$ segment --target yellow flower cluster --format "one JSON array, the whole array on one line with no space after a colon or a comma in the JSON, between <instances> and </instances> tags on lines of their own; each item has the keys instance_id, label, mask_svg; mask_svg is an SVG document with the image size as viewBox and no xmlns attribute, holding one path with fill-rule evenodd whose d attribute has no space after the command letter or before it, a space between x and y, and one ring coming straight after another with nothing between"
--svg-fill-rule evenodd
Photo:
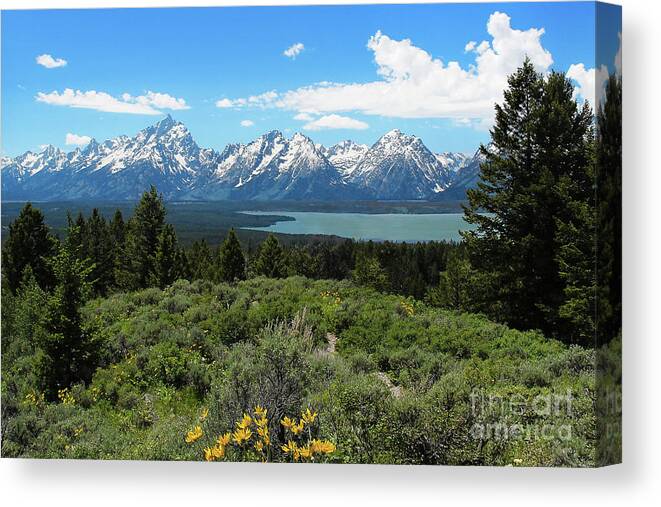
<instances>
[{"instance_id":1,"label":"yellow flower cluster","mask_svg":"<svg viewBox=\"0 0 661 507\"><path fill-rule=\"evenodd\" d=\"M283 452L291 456L294 461L314 461L315 455L329 454L335 451L336 447L332 442L318 439L312 439L310 442L304 445L300 445L290 439L286 444L281 446Z\"/></svg>"},{"instance_id":2,"label":"yellow flower cluster","mask_svg":"<svg viewBox=\"0 0 661 507\"><path fill-rule=\"evenodd\" d=\"M294 435L298 435L303 432L306 424L311 425L317 417L317 412L312 412L309 408L301 414L301 418L297 423L295 420L288 417L284 417L281 421L281 424L289 431Z\"/></svg>"},{"instance_id":3,"label":"yellow flower cluster","mask_svg":"<svg viewBox=\"0 0 661 507\"><path fill-rule=\"evenodd\" d=\"M287 443L281 446L282 451L293 459L293 461L314 461L315 456L334 452L336 448L332 442L324 440L312 439L305 443L297 443L294 439L289 439ZM312 425L318 416L317 412L312 410L308 407L302 414L298 422L288 417L284 417L281 421L286 430L290 432L294 438L301 434L306 426Z\"/></svg>"},{"instance_id":4,"label":"yellow flower cluster","mask_svg":"<svg viewBox=\"0 0 661 507\"><path fill-rule=\"evenodd\" d=\"M32 405L37 406L44 402L45 398L44 393L37 393L34 391L30 391L25 397L23 401L23 405Z\"/></svg>"},{"instance_id":5,"label":"yellow flower cluster","mask_svg":"<svg viewBox=\"0 0 661 507\"><path fill-rule=\"evenodd\" d=\"M64 388L59 390L58 391L58 398L62 404L69 405L74 405L75 403L75 399L73 395L69 390L68 388Z\"/></svg>"},{"instance_id":6,"label":"yellow flower cluster","mask_svg":"<svg viewBox=\"0 0 661 507\"><path fill-rule=\"evenodd\" d=\"M243 418L236 423L236 428L233 432L229 432L219 437L215 445L204 449L204 456L207 461L212 461L225 457L227 446L231 443L239 446L240 452L245 453L249 448L249 443L254 440L252 448L257 452L263 461L267 460L267 456L271 443L271 439L268 426L267 409L257 405L253 411L253 416L244 413ZM257 437L253 438L256 433Z\"/></svg>"},{"instance_id":7,"label":"yellow flower cluster","mask_svg":"<svg viewBox=\"0 0 661 507\"><path fill-rule=\"evenodd\" d=\"M400 307L406 315L410 317L410 316L414 315L415 312L414 305L410 302L406 300L402 300L400 303Z\"/></svg>"},{"instance_id":8,"label":"yellow flower cluster","mask_svg":"<svg viewBox=\"0 0 661 507\"><path fill-rule=\"evenodd\" d=\"M323 291L320 293L321 297L330 299L336 304L340 304L341 300L340 296L338 292L327 291Z\"/></svg>"},{"instance_id":9,"label":"yellow flower cluster","mask_svg":"<svg viewBox=\"0 0 661 507\"><path fill-rule=\"evenodd\" d=\"M233 446L240 457L249 460L257 458L264 462L271 460L272 443L266 409L258 405L253 410L253 415L244 413L241 419L237 421L235 430L221 435L214 444L203 449L203 456L206 461L214 461L224 458L227 454L229 446ZM290 435L287 444L281 446L282 451L294 461L314 461L317 456L331 453L335 451L335 445L329 441L312 438L311 430L307 432L307 442L303 441L302 435L306 427L310 427L318 417L318 413L308 408L301 413L301 419L285 417L280 421ZM201 426L196 426L193 430L189 431L186 437L186 443L194 443L204 435ZM201 418L202 422L208 415L208 410L204 409Z\"/></svg>"},{"instance_id":10,"label":"yellow flower cluster","mask_svg":"<svg viewBox=\"0 0 661 507\"><path fill-rule=\"evenodd\" d=\"M186 443L193 443L200 439L203 435L202 427L198 425L192 430L188 432L185 438Z\"/></svg>"},{"instance_id":11,"label":"yellow flower cluster","mask_svg":"<svg viewBox=\"0 0 661 507\"><path fill-rule=\"evenodd\" d=\"M213 447L208 447L204 449L204 456L206 461L212 461L223 458L225 455L227 446L230 442L231 436L229 432L227 432L219 437Z\"/></svg>"}]
</instances>

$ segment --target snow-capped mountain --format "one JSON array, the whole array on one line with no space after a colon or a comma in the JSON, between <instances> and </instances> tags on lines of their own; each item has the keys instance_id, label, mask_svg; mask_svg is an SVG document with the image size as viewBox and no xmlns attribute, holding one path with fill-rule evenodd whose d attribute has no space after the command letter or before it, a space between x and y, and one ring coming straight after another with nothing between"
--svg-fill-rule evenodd
<instances>
[{"instance_id":1,"label":"snow-capped mountain","mask_svg":"<svg viewBox=\"0 0 661 507\"><path fill-rule=\"evenodd\" d=\"M345 140L329 148L320 147L320 150L332 165L338 169L345 178L349 177L358 164L369 150L369 146L362 144L358 144L350 140Z\"/></svg>"},{"instance_id":2,"label":"snow-capped mountain","mask_svg":"<svg viewBox=\"0 0 661 507\"><path fill-rule=\"evenodd\" d=\"M369 190L378 199L425 199L441 192L450 185L452 174L423 143L419 137L406 135L396 129L385 134L367 151L350 175L349 181L361 188Z\"/></svg>"},{"instance_id":3,"label":"snow-capped mountain","mask_svg":"<svg viewBox=\"0 0 661 507\"><path fill-rule=\"evenodd\" d=\"M476 187L479 179L480 171L480 165L485 159L478 148L472 157L467 157L463 163L454 173L449 187L437 198L449 200L463 200L466 196L466 190Z\"/></svg>"},{"instance_id":4,"label":"snow-capped mountain","mask_svg":"<svg viewBox=\"0 0 661 507\"><path fill-rule=\"evenodd\" d=\"M470 162L465 155L454 153L432 154L419 138L392 130L370 147L347 140L328 148L317 144L299 132L288 138L278 131L269 132L247 144L230 144L221 152L199 147L185 126L169 116L142 130L135 137L121 136L99 143L95 140L68 153L51 146L38 153L28 152L12 159L5 157L0 161L3 200L67 200L80 199L119 200L136 199L152 184L169 199L188 199L211 200L233 199L250 200L423 199L436 198L467 173Z\"/></svg>"},{"instance_id":5,"label":"snow-capped mountain","mask_svg":"<svg viewBox=\"0 0 661 507\"><path fill-rule=\"evenodd\" d=\"M272 131L245 145L239 144L231 144L216 158L210 168L206 181L199 188L192 191L191 197L221 199L252 199L267 200L290 199L328 199L349 198L355 193L343 181L339 172L307 136L297 133L287 140L280 131Z\"/></svg>"},{"instance_id":6,"label":"snow-capped mountain","mask_svg":"<svg viewBox=\"0 0 661 507\"><path fill-rule=\"evenodd\" d=\"M464 167L473 159L469 156L463 153L446 152L434 154L440 165L451 172L456 173Z\"/></svg>"}]
</instances>

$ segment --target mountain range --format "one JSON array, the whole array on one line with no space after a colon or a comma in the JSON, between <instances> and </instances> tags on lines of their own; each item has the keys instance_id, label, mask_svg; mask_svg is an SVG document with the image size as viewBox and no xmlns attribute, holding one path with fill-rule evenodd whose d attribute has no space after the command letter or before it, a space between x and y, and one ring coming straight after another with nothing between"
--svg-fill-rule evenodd
<instances>
[{"instance_id":1,"label":"mountain range","mask_svg":"<svg viewBox=\"0 0 661 507\"><path fill-rule=\"evenodd\" d=\"M169 116L142 130L134 137L122 136L99 143L95 140L68 153L49 145L38 153L29 151L14 158L4 157L0 162L3 200L134 200L153 184L167 199L190 200L426 200L463 199L467 188L474 186L478 178L481 158L478 154L471 157L460 153L432 153L418 137L391 130L370 147L348 140L327 148L298 132L288 139L280 131L271 131L246 144L230 144L220 152L199 147L186 127Z\"/></svg>"}]
</instances>

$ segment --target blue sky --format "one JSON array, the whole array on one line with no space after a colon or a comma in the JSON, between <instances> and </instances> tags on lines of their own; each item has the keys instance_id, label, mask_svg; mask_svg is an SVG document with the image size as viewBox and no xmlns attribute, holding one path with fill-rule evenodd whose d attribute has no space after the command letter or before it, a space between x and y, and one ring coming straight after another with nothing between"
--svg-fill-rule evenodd
<instances>
[{"instance_id":1,"label":"blue sky","mask_svg":"<svg viewBox=\"0 0 661 507\"><path fill-rule=\"evenodd\" d=\"M370 144L393 127L421 137L430 150L473 152L480 142L487 141L492 105L502 91L505 76L524 54L531 54L538 69L568 71L573 64L577 85L589 86L595 60L594 3L521 3L296 7L2 11L2 151L10 157L49 143L70 151L91 136L100 141L122 134L132 135L169 113L186 124L200 146L221 149L229 142L246 142L273 128L289 134L299 130L326 146L347 138Z\"/></svg>"}]
</instances>

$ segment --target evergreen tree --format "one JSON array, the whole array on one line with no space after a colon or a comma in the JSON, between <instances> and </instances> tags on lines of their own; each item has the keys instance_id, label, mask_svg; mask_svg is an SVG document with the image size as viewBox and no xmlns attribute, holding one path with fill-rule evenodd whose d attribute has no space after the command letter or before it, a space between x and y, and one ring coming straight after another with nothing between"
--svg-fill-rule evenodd
<instances>
[{"instance_id":1,"label":"evergreen tree","mask_svg":"<svg viewBox=\"0 0 661 507\"><path fill-rule=\"evenodd\" d=\"M193 242L190 248L187 256L191 279L196 280L210 280L214 278L213 273L213 262L211 250L208 245L205 239Z\"/></svg>"},{"instance_id":2,"label":"evergreen tree","mask_svg":"<svg viewBox=\"0 0 661 507\"><path fill-rule=\"evenodd\" d=\"M68 226L66 239L72 251L76 254L78 258L83 259L87 257L87 244L88 240L87 225L84 215L80 211L75 220L72 218L70 213L67 213Z\"/></svg>"},{"instance_id":3,"label":"evergreen tree","mask_svg":"<svg viewBox=\"0 0 661 507\"><path fill-rule=\"evenodd\" d=\"M54 281L51 267L48 259L55 254L57 246L57 240L53 237L44 221L44 217L40 210L27 203L22 209L16 220L9 225L9 232L2 251L2 270L11 291L15 292L21 282L25 268L29 265L37 282L45 290L51 288Z\"/></svg>"},{"instance_id":4,"label":"evergreen tree","mask_svg":"<svg viewBox=\"0 0 661 507\"><path fill-rule=\"evenodd\" d=\"M156 271L156 255L159 244L159 239L165 225L165 218L166 212L162 197L152 185L150 191L144 192L140 201L136 207L133 215L129 222L126 240L126 257L125 261L126 269L122 276L122 284L124 288L135 289L148 286Z\"/></svg>"},{"instance_id":5,"label":"evergreen tree","mask_svg":"<svg viewBox=\"0 0 661 507\"><path fill-rule=\"evenodd\" d=\"M234 229L231 228L225 240L219 249L217 267L218 277L219 281L232 282L245 279L245 258L239 241Z\"/></svg>"},{"instance_id":6,"label":"evergreen tree","mask_svg":"<svg viewBox=\"0 0 661 507\"><path fill-rule=\"evenodd\" d=\"M352 278L357 284L369 287L379 291L386 291L389 285L388 276L386 272L382 267L378 260L375 256L361 255L356 259L356 266L352 273Z\"/></svg>"},{"instance_id":7,"label":"evergreen tree","mask_svg":"<svg viewBox=\"0 0 661 507\"><path fill-rule=\"evenodd\" d=\"M126 242L126 231L127 227L120 209L116 209L112 219L109 224L109 230L112 246L113 256L112 261L113 265L112 276L112 287L121 287L122 273L125 268L126 250L125 252Z\"/></svg>"},{"instance_id":8,"label":"evergreen tree","mask_svg":"<svg viewBox=\"0 0 661 507\"><path fill-rule=\"evenodd\" d=\"M24 270L22 280L15 295L3 287L2 310L2 357L4 366L11 364L19 357L34 354L41 333L44 310L46 303L46 294L37 282L31 267L28 265Z\"/></svg>"},{"instance_id":9,"label":"evergreen tree","mask_svg":"<svg viewBox=\"0 0 661 507\"><path fill-rule=\"evenodd\" d=\"M475 302L482 311L515 327L526 329L539 328L549 334L562 333L564 321L558 312L566 297L558 263L558 220L567 217L567 196L562 193L562 180L571 178L576 187L574 195L578 199L590 190L591 110L587 104L580 109L573 98L573 87L563 74L552 73L547 79L535 71L531 62L527 59L521 68L509 77L503 105L496 105L496 120L491 132L492 141L489 147L481 146L481 153L485 160L481 165L481 180L476 188L468 191L468 206L464 207L466 221L477 226L476 230L463 233L470 255L470 263L476 270L476 281L483 289L481 300Z\"/></svg>"},{"instance_id":10,"label":"evergreen tree","mask_svg":"<svg viewBox=\"0 0 661 507\"><path fill-rule=\"evenodd\" d=\"M597 202L596 206L597 250L596 256L597 262L598 298L597 319L597 345L608 343L621 331L622 323L622 244L622 77L612 74L607 82L603 104L598 110L597 118L596 169Z\"/></svg>"},{"instance_id":11,"label":"evergreen tree","mask_svg":"<svg viewBox=\"0 0 661 507\"><path fill-rule=\"evenodd\" d=\"M439 282L439 286L429 290L426 297L428 303L432 305L464 312L471 310L471 304L473 291L472 274L470 263L460 251L454 251L449 255L445 271L441 272Z\"/></svg>"},{"instance_id":12,"label":"evergreen tree","mask_svg":"<svg viewBox=\"0 0 661 507\"><path fill-rule=\"evenodd\" d=\"M108 291L114 284L115 252L111 231L104 217L100 213L96 207L87 221L86 228L86 239L85 252L86 256L91 262L93 266L90 278L93 285L93 291L95 295L106 295Z\"/></svg>"},{"instance_id":13,"label":"evergreen tree","mask_svg":"<svg viewBox=\"0 0 661 507\"><path fill-rule=\"evenodd\" d=\"M50 399L55 399L58 390L71 385L76 382L89 380L94 370L95 345L88 334L83 330L82 323L81 309L91 293L92 286L89 279L92 269L88 260L80 260L66 243L51 260L51 264L57 284L48 296L45 307L44 324L45 332L40 346L44 353L41 366L42 386L47 393Z\"/></svg>"},{"instance_id":14,"label":"evergreen tree","mask_svg":"<svg viewBox=\"0 0 661 507\"><path fill-rule=\"evenodd\" d=\"M126 227L121 210L117 209L114 214L109 226L111 237L116 249L122 249L125 242L126 234Z\"/></svg>"},{"instance_id":15,"label":"evergreen tree","mask_svg":"<svg viewBox=\"0 0 661 507\"><path fill-rule=\"evenodd\" d=\"M180 259L180 252L178 245L175 231L171 224L166 224L159 235L154 267L151 276L151 285L155 285L162 288L166 287L173 283L179 276L180 272L180 266L178 263Z\"/></svg>"},{"instance_id":16,"label":"evergreen tree","mask_svg":"<svg viewBox=\"0 0 661 507\"><path fill-rule=\"evenodd\" d=\"M273 234L270 234L260 245L256 259L255 259L253 268L256 274L272 278L280 278L286 276L286 268L284 254L283 250L278 240Z\"/></svg>"}]
</instances>

